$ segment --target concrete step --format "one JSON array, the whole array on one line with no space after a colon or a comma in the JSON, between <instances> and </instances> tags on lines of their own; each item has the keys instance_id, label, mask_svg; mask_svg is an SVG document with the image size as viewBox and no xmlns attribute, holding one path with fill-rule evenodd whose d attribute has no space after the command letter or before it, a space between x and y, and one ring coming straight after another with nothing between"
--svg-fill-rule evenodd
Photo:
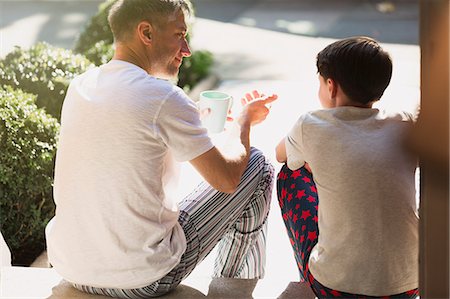
<instances>
[{"instance_id":1,"label":"concrete step","mask_svg":"<svg viewBox=\"0 0 450 299\"><path fill-rule=\"evenodd\" d=\"M219 278L213 279L202 277L194 276L183 282L174 292L162 297L169 299L186 299L209 298L215 299L224 298L242 299L251 298L277 298L281 299L302 298L315 298L307 285L296 282L290 282L285 290L278 295L274 294L273 291L277 286L273 285L274 281L236 279L224 278ZM35 298L64 299L75 298L82 299L109 298L104 296L86 294L79 291L74 288L59 275L53 268L19 267L14 266L1 268L1 287L0 298Z\"/></svg>"}]
</instances>

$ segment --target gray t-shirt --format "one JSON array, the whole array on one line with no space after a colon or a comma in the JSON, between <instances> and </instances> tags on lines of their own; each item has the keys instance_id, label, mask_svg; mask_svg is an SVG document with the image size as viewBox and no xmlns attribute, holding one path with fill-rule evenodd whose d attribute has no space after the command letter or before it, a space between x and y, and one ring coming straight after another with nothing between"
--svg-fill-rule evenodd
<instances>
[{"instance_id":1,"label":"gray t-shirt","mask_svg":"<svg viewBox=\"0 0 450 299\"><path fill-rule=\"evenodd\" d=\"M186 248L186 240L182 229L178 222L177 200L168 196L176 184L177 174L176 161L190 161L214 147L201 124L197 107L182 90L169 82L152 77L139 67L123 61L113 60L107 64L89 71L74 79L70 86L63 106L61 131L56 160L54 190L57 214L47 229L47 241L49 260L59 274L71 282L99 287L134 288L146 286L167 274L179 261Z\"/></svg>"},{"instance_id":2,"label":"gray t-shirt","mask_svg":"<svg viewBox=\"0 0 450 299\"><path fill-rule=\"evenodd\" d=\"M349 293L379 296L401 293L418 287L418 218L415 197L415 173L417 160L403 149L402 142L406 132L412 123L412 118L405 114L397 114L389 115L376 109L352 107L339 107L314 111L301 116L286 138L287 164L290 169L296 169L308 162L312 170L318 193L319 201L318 218L319 236L317 245L313 248L309 261L310 271L318 281L329 288Z\"/></svg>"}]
</instances>

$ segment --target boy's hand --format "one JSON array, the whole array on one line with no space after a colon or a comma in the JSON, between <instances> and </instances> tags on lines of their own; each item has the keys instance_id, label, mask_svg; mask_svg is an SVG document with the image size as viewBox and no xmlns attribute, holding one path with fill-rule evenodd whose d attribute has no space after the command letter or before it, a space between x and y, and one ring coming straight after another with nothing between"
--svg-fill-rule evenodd
<instances>
[{"instance_id":1,"label":"boy's hand","mask_svg":"<svg viewBox=\"0 0 450 299\"><path fill-rule=\"evenodd\" d=\"M306 161L304 165L304 166L306 170L308 170L311 174L312 172L312 171L308 163Z\"/></svg>"},{"instance_id":2,"label":"boy's hand","mask_svg":"<svg viewBox=\"0 0 450 299\"><path fill-rule=\"evenodd\" d=\"M255 90L251 93L247 93L244 98L241 99L241 104L243 105L243 109L238 120L241 125L247 123L250 125L254 125L260 123L265 120L270 111L271 103L277 100L278 96L274 94L270 96L266 96L262 94Z\"/></svg>"}]
</instances>

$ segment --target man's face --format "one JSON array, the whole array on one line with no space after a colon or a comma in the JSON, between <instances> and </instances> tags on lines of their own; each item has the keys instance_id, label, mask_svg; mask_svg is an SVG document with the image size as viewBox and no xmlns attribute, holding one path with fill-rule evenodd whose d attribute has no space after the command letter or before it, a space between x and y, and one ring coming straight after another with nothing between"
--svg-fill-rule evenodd
<instances>
[{"instance_id":1,"label":"man's face","mask_svg":"<svg viewBox=\"0 0 450 299\"><path fill-rule=\"evenodd\" d=\"M166 79L173 78L177 76L184 57L189 57L191 54L186 38L187 30L184 15L181 11L179 11L169 18L167 23L158 27L154 32L153 37L153 56L152 60L151 75Z\"/></svg>"}]
</instances>

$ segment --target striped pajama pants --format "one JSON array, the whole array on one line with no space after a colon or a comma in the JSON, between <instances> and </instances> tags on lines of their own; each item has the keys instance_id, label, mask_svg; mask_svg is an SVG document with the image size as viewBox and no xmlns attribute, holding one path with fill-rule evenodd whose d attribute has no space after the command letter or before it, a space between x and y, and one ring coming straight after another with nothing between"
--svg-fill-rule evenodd
<instances>
[{"instance_id":1,"label":"striped pajama pants","mask_svg":"<svg viewBox=\"0 0 450 299\"><path fill-rule=\"evenodd\" d=\"M161 296L176 288L211 251L218 243L218 255L215 260L214 271L214 277L243 278L247 279L260 278L264 276L267 221L271 198L274 174L274 169L259 150L252 148L249 162L236 191L231 194L225 194L214 189L206 183L202 183L180 203L180 211L179 222L183 229L187 240L187 247L185 252L182 256L179 264L164 277L159 280L141 288L131 289L100 288L82 285L72 284L75 288L88 293L121 298L130 298L135 299Z\"/></svg>"}]
</instances>

